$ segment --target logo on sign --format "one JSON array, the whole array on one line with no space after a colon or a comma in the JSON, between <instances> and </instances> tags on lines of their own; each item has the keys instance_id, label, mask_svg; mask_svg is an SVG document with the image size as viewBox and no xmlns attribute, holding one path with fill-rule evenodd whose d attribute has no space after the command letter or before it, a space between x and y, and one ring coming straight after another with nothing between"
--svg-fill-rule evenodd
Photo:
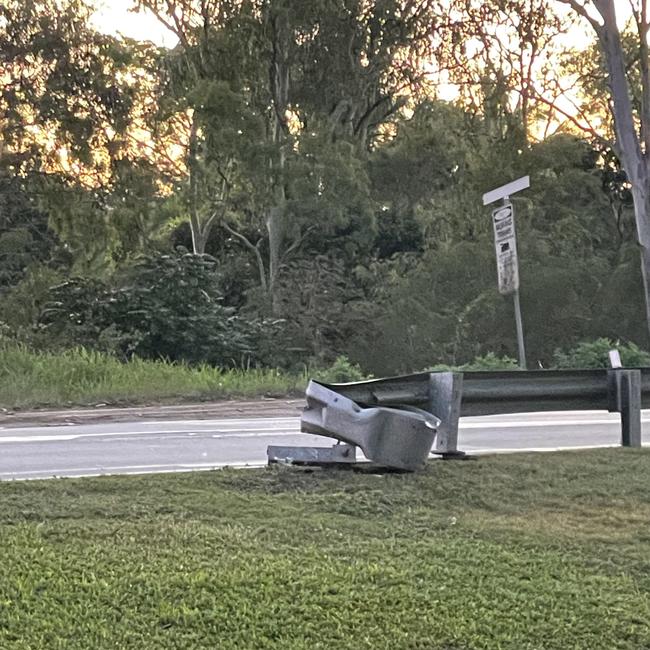
<instances>
[{"instance_id":1,"label":"logo on sign","mask_svg":"<svg viewBox=\"0 0 650 650\"><path fill-rule=\"evenodd\" d=\"M510 203L494 210L492 214L497 262L498 284L499 292L505 295L510 294L518 290L519 284L518 262L513 208Z\"/></svg>"}]
</instances>

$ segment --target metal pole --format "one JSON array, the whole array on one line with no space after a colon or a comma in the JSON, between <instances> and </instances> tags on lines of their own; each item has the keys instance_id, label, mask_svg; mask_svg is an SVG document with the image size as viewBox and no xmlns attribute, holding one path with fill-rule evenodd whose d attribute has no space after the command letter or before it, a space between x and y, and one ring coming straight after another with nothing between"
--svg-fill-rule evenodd
<instances>
[{"instance_id":1,"label":"metal pole","mask_svg":"<svg viewBox=\"0 0 650 650\"><path fill-rule=\"evenodd\" d=\"M429 410L441 420L435 440L433 453L440 454L445 458L463 457L465 453L458 451L458 427L461 408L463 374L458 372L434 372L429 374Z\"/></svg>"},{"instance_id":2,"label":"metal pole","mask_svg":"<svg viewBox=\"0 0 650 650\"><path fill-rule=\"evenodd\" d=\"M526 370L526 361L522 319L518 287L513 293L517 338L518 348L519 366L521 369ZM502 205L505 206L509 204L509 196L505 195L502 199Z\"/></svg>"},{"instance_id":3,"label":"metal pole","mask_svg":"<svg viewBox=\"0 0 650 650\"><path fill-rule=\"evenodd\" d=\"M519 295L519 291L517 288L513 294L515 315L518 347L519 365L521 369L526 370L526 361L524 341L522 319Z\"/></svg>"}]
</instances>

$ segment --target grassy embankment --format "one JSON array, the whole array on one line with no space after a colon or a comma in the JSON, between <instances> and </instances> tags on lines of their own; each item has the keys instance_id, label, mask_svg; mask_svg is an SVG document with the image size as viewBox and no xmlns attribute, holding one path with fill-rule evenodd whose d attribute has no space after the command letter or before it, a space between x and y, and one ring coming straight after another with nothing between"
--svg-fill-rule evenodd
<instances>
[{"instance_id":1,"label":"grassy embankment","mask_svg":"<svg viewBox=\"0 0 650 650\"><path fill-rule=\"evenodd\" d=\"M108 355L78 349L54 354L31 351L19 346L3 345L0 349L0 406L6 408L26 408L38 406L53 406L86 405L98 403L141 403L171 400L195 400L289 394L303 392L308 376L287 375L271 369L261 370L221 370L210 366L192 367L171 363L136 360L123 363Z\"/></svg>"},{"instance_id":2,"label":"grassy embankment","mask_svg":"<svg viewBox=\"0 0 650 650\"><path fill-rule=\"evenodd\" d=\"M297 468L0 484L0 537L2 548L0 579L0 647L7 650L163 649L407 649L581 649L650 648L650 462L649 452L617 449L558 454L502 456L471 462L432 462L420 475L359 474L348 471L306 472Z\"/></svg>"}]
</instances>

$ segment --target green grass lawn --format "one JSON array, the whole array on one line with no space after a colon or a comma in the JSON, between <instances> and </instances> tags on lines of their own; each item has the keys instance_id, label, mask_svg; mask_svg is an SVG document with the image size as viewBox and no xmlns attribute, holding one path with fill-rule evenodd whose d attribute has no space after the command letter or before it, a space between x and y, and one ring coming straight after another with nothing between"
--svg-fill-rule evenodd
<instances>
[{"instance_id":1,"label":"green grass lawn","mask_svg":"<svg viewBox=\"0 0 650 650\"><path fill-rule=\"evenodd\" d=\"M466 462L432 462L419 474L369 474L343 470L313 471L283 467L176 475L0 483L0 649L174 648L381 649L572 649L650 648L650 452L616 449L569 453L488 457Z\"/></svg>"}]
</instances>

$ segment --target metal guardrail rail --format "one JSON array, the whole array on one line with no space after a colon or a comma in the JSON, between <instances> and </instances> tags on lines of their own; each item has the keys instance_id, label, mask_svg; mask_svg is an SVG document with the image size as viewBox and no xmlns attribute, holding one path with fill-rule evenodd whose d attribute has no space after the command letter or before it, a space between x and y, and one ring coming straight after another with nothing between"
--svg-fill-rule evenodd
<instances>
[{"instance_id":1,"label":"metal guardrail rail","mask_svg":"<svg viewBox=\"0 0 650 650\"><path fill-rule=\"evenodd\" d=\"M468 416L556 410L590 410L609 409L609 393L608 376L621 370L597 369L596 370L480 371L453 373L462 375L462 387L461 416ZM375 406L403 404L426 408L430 400L430 378L433 372L422 373L343 384L325 384L330 388L362 405ZM641 377L641 408L650 408L650 368L624 370L639 370Z\"/></svg>"},{"instance_id":2,"label":"metal guardrail rail","mask_svg":"<svg viewBox=\"0 0 650 650\"><path fill-rule=\"evenodd\" d=\"M621 413L622 446L640 447L641 441L640 408L650 408L650 368L622 369L571 370L442 372L429 372L344 384L320 384L364 407L399 407L410 406L425 410L440 418L441 424L433 452L446 456L462 455L457 446L459 417L466 416L542 411L583 410L607 410Z\"/></svg>"}]
</instances>

